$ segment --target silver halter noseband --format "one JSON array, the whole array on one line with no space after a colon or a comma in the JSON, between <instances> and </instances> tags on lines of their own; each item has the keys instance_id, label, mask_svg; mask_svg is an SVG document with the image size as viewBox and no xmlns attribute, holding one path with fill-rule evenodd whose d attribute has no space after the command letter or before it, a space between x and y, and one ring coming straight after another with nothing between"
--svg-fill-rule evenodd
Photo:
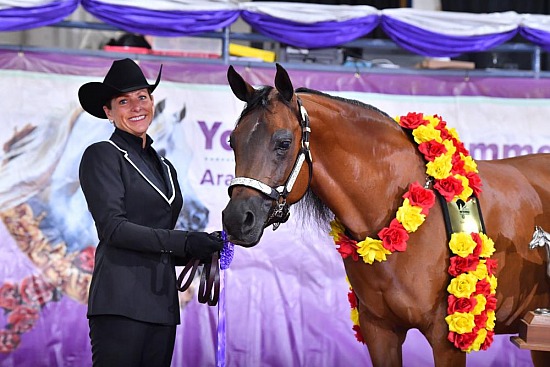
<instances>
[{"instance_id":1,"label":"silver halter noseband","mask_svg":"<svg viewBox=\"0 0 550 367\"><path fill-rule=\"evenodd\" d=\"M273 230L276 230L280 224L286 222L289 217L289 206L286 200L291 191L301 169L303 164L306 159L309 166L309 175L308 188L312 175L312 163L311 152L309 146L309 136L311 132L308 113L302 104L300 98L297 96L297 102L300 113L299 122L302 128L301 147L292 170L284 185L276 187L272 187L258 180L247 177L236 177L232 179L229 185L229 192L230 196L233 186L245 186L256 190L264 194L276 202L276 206L272 211L264 226L266 227L273 223Z\"/></svg>"}]
</instances>

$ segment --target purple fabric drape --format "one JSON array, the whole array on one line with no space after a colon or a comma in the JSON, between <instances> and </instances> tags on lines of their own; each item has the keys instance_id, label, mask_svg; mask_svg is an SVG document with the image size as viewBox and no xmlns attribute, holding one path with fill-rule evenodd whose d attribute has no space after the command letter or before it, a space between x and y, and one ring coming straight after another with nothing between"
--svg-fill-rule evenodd
<instances>
[{"instance_id":1,"label":"purple fabric drape","mask_svg":"<svg viewBox=\"0 0 550 367\"><path fill-rule=\"evenodd\" d=\"M387 16L382 15L381 26L385 33L397 44L401 47L415 54L431 57L455 57L468 52L477 52L486 50L499 45L511 39L518 31L514 29L508 32L502 33L477 36L454 36L431 32L414 26Z\"/></svg>"},{"instance_id":2,"label":"purple fabric drape","mask_svg":"<svg viewBox=\"0 0 550 367\"><path fill-rule=\"evenodd\" d=\"M356 39L370 32L379 25L379 16L375 14L363 17L340 22L322 22L310 24L299 23L248 11L241 11L241 17L255 30L264 35L282 43L301 48L321 48L337 46Z\"/></svg>"},{"instance_id":3,"label":"purple fabric drape","mask_svg":"<svg viewBox=\"0 0 550 367\"><path fill-rule=\"evenodd\" d=\"M520 35L529 41L533 43L547 51L550 51L550 33L537 29L524 27L520 27L519 30Z\"/></svg>"},{"instance_id":4,"label":"purple fabric drape","mask_svg":"<svg viewBox=\"0 0 550 367\"><path fill-rule=\"evenodd\" d=\"M62 20L73 13L79 4L79 0L68 0L64 1L54 1L45 5L34 7L16 7L0 10L0 31L19 31L36 28L53 24Z\"/></svg>"},{"instance_id":5,"label":"purple fabric drape","mask_svg":"<svg viewBox=\"0 0 550 367\"><path fill-rule=\"evenodd\" d=\"M165 37L189 36L221 29L230 25L238 19L239 15L239 10L203 11L159 11L127 6L111 5L92 0L82 0L82 5L87 11L106 23L126 31L134 33Z\"/></svg>"}]
</instances>

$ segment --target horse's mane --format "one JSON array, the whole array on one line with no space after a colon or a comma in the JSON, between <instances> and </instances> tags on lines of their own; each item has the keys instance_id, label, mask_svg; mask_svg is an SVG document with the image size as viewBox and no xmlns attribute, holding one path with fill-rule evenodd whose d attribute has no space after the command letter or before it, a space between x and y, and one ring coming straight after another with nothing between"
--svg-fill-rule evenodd
<instances>
[{"instance_id":1,"label":"horse's mane","mask_svg":"<svg viewBox=\"0 0 550 367\"><path fill-rule=\"evenodd\" d=\"M373 106L354 99L350 99L338 96L331 95L320 91L302 87L295 89L295 93L306 93L313 94L340 101L371 110L379 113L390 118L392 118L388 114L381 110Z\"/></svg>"}]
</instances>

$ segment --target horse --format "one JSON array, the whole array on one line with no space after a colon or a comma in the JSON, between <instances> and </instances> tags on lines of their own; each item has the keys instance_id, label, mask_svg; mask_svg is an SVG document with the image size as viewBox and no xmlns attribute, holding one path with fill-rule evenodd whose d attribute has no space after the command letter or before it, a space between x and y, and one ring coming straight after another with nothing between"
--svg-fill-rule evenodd
<instances>
[{"instance_id":1,"label":"horse","mask_svg":"<svg viewBox=\"0 0 550 367\"><path fill-rule=\"evenodd\" d=\"M359 241L369 236L374 237L395 217L403 195L410 183L427 181L426 163L411 135L384 112L367 104L304 88L294 89L287 71L277 63L274 86L252 87L231 65L227 72L228 83L234 95L246 104L230 136L230 142L235 158L235 177L229 186L229 200L222 213L223 228L230 242L245 247L255 246L260 240L266 227L273 224L274 228L288 219L290 206L299 203L321 223L337 217L349 238ZM443 205L435 204L419 230L410 233L406 251L392 253L386 260L370 264L344 257L343 263L349 282L356 296L360 330L374 366L402 366L402 347L409 329L416 328L424 335L432 349L435 366L465 366L467 354L448 341L449 327L447 321L450 252ZM529 249L535 227L550 229L550 154L535 154L498 160L476 162L483 189L478 201L487 235L494 241L495 252L492 257L498 261L494 334L517 334L522 318L528 311L550 306L550 286L545 267L546 256L542 247ZM550 353L532 352L540 357L547 358Z\"/></svg>"}]
</instances>

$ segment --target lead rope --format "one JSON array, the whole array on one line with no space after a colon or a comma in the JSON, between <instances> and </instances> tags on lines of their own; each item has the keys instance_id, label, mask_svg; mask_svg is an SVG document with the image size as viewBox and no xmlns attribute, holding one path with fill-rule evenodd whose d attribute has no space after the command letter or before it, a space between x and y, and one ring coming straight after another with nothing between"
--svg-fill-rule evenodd
<instances>
[{"instance_id":1,"label":"lead rope","mask_svg":"<svg viewBox=\"0 0 550 367\"><path fill-rule=\"evenodd\" d=\"M205 262L201 275L198 294L198 301L212 306L218 305L217 348L217 353L216 358L218 367L225 367L226 335L226 315L225 290L226 276L225 272L228 268L233 259L234 253L234 244L228 241L224 230L219 233L223 242L223 247L221 251L213 254L210 262ZM191 259L179 275L177 281L177 289L182 292L188 289L194 279L199 266L201 266L199 259Z\"/></svg>"},{"instance_id":2,"label":"lead rope","mask_svg":"<svg viewBox=\"0 0 550 367\"><path fill-rule=\"evenodd\" d=\"M217 339L217 367L225 367L226 353L226 301L225 294L227 275L226 271L233 259L234 253L234 245L228 241L225 231L221 231L221 235L224 245L220 253L220 269L222 270L220 273L221 278L220 285L220 295L218 307L218 316Z\"/></svg>"}]
</instances>

